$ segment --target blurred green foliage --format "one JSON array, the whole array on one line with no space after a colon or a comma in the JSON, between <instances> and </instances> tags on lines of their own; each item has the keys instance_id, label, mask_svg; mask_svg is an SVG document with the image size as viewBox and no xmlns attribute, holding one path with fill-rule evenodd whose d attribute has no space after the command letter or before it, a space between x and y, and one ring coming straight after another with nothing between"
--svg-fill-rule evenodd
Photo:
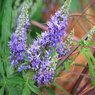
<instances>
[{"instance_id":1,"label":"blurred green foliage","mask_svg":"<svg viewBox=\"0 0 95 95\"><path fill-rule=\"evenodd\" d=\"M80 1L81 0L72 0L71 3L70 9L72 13L73 11L74 13L80 11L80 12L83 11L83 7ZM91 0L84 0L84 3L88 4L90 1Z\"/></svg>"}]
</instances>

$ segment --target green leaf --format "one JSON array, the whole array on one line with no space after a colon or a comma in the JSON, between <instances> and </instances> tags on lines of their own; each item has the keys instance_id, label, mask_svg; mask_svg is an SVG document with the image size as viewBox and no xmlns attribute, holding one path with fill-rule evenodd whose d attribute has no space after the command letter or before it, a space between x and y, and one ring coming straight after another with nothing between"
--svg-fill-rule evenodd
<instances>
[{"instance_id":1,"label":"green leaf","mask_svg":"<svg viewBox=\"0 0 95 95\"><path fill-rule=\"evenodd\" d=\"M60 72L62 71L64 67L62 66L61 66L57 68L55 73L55 77L59 76Z\"/></svg>"},{"instance_id":2,"label":"green leaf","mask_svg":"<svg viewBox=\"0 0 95 95\"><path fill-rule=\"evenodd\" d=\"M29 85L25 85L25 87L24 87L22 95L30 95L31 93L31 91L29 87L27 86Z\"/></svg>"},{"instance_id":3,"label":"green leaf","mask_svg":"<svg viewBox=\"0 0 95 95\"><path fill-rule=\"evenodd\" d=\"M87 46L88 44L88 42L87 41L82 39L82 40L79 41L79 44L82 45Z\"/></svg>"},{"instance_id":4,"label":"green leaf","mask_svg":"<svg viewBox=\"0 0 95 95\"><path fill-rule=\"evenodd\" d=\"M80 54L85 54L85 52L90 52L90 48L80 48Z\"/></svg>"},{"instance_id":5,"label":"green leaf","mask_svg":"<svg viewBox=\"0 0 95 95\"><path fill-rule=\"evenodd\" d=\"M70 67L70 65L68 61L65 61L64 66L66 71L69 71Z\"/></svg>"},{"instance_id":6,"label":"green leaf","mask_svg":"<svg viewBox=\"0 0 95 95\"><path fill-rule=\"evenodd\" d=\"M95 67L95 57L91 54L90 53L90 57L92 61L94 64Z\"/></svg>"},{"instance_id":7,"label":"green leaf","mask_svg":"<svg viewBox=\"0 0 95 95\"><path fill-rule=\"evenodd\" d=\"M4 0L3 3L4 1L3 10L2 23L2 32L1 30L2 39L1 37L2 41L7 42L8 38L10 37L10 33L11 29L10 30L11 26L11 19L12 5L12 0Z\"/></svg>"},{"instance_id":8,"label":"green leaf","mask_svg":"<svg viewBox=\"0 0 95 95\"><path fill-rule=\"evenodd\" d=\"M84 54L86 59L88 62L89 67L90 75L92 78L95 78L95 73L93 63L92 63L90 58L89 53L85 52L85 54ZM93 86L94 86L95 89L95 80L93 79L91 81Z\"/></svg>"},{"instance_id":9,"label":"green leaf","mask_svg":"<svg viewBox=\"0 0 95 95\"><path fill-rule=\"evenodd\" d=\"M95 42L90 42L86 45L89 46L94 46L95 44Z\"/></svg>"},{"instance_id":10,"label":"green leaf","mask_svg":"<svg viewBox=\"0 0 95 95\"><path fill-rule=\"evenodd\" d=\"M79 51L83 54L84 54L85 57L88 63L89 68L90 76L92 79L91 81L93 86L95 87L95 80L92 78L95 78L95 73L94 69L95 63L95 59L92 54L90 49L88 48L83 48ZM94 62L94 66L93 64Z\"/></svg>"},{"instance_id":11,"label":"green leaf","mask_svg":"<svg viewBox=\"0 0 95 95\"><path fill-rule=\"evenodd\" d=\"M19 86L15 86L11 85L12 86L7 86L7 89L9 93L9 95L22 95L22 87L18 85ZM7 93L7 95L8 95L8 94Z\"/></svg>"},{"instance_id":12,"label":"green leaf","mask_svg":"<svg viewBox=\"0 0 95 95\"><path fill-rule=\"evenodd\" d=\"M49 94L50 95L56 95L54 91L49 87L45 87Z\"/></svg>"},{"instance_id":13,"label":"green leaf","mask_svg":"<svg viewBox=\"0 0 95 95\"><path fill-rule=\"evenodd\" d=\"M41 34L37 32L36 33L37 37L40 38L41 38Z\"/></svg>"},{"instance_id":14,"label":"green leaf","mask_svg":"<svg viewBox=\"0 0 95 95\"><path fill-rule=\"evenodd\" d=\"M35 86L33 82L30 82L29 81L28 86L32 92L36 93L34 94L42 95L40 89L36 86ZM32 81L32 80L31 79L31 81Z\"/></svg>"},{"instance_id":15,"label":"green leaf","mask_svg":"<svg viewBox=\"0 0 95 95\"><path fill-rule=\"evenodd\" d=\"M6 70L7 74L7 78L8 77L14 73L14 68L9 64L7 64Z\"/></svg>"},{"instance_id":16,"label":"green leaf","mask_svg":"<svg viewBox=\"0 0 95 95\"><path fill-rule=\"evenodd\" d=\"M23 85L25 81L20 77L16 75L12 75L14 76L10 76L9 78L6 78L7 85L15 85L20 84L18 85Z\"/></svg>"},{"instance_id":17,"label":"green leaf","mask_svg":"<svg viewBox=\"0 0 95 95\"><path fill-rule=\"evenodd\" d=\"M0 90L0 95L4 95L4 85Z\"/></svg>"},{"instance_id":18,"label":"green leaf","mask_svg":"<svg viewBox=\"0 0 95 95\"><path fill-rule=\"evenodd\" d=\"M59 85L58 84L54 82L53 85L60 90L64 92L64 95L71 95L71 94Z\"/></svg>"}]
</instances>

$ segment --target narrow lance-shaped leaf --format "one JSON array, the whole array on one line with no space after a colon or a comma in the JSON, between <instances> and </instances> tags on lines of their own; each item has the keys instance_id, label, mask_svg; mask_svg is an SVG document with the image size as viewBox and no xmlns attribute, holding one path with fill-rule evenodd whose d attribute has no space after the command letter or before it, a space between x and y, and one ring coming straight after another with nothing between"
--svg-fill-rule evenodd
<instances>
[{"instance_id":1,"label":"narrow lance-shaped leaf","mask_svg":"<svg viewBox=\"0 0 95 95\"><path fill-rule=\"evenodd\" d=\"M31 93L31 91L29 87L27 86L29 85L25 85L23 90L23 94L21 95L30 95Z\"/></svg>"},{"instance_id":2,"label":"narrow lance-shaped leaf","mask_svg":"<svg viewBox=\"0 0 95 95\"><path fill-rule=\"evenodd\" d=\"M95 73L93 63L91 61L91 57L90 59L89 53L85 52L85 56L88 62L90 74L91 78L92 76L92 80L91 81L93 86L95 87L95 80L93 78L95 78Z\"/></svg>"},{"instance_id":3,"label":"narrow lance-shaped leaf","mask_svg":"<svg viewBox=\"0 0 95 95\"><path fill-rule=\"evenodd\" d=\"M65 70L68 71L69 71L70 67L70 65L68 61L65 61L64 64Z\"/></svg>"},{"instance_id":4,"label":"narrow lance-shaped leaf","mask_svg":"<svg viewBox=\"0 0 95 95\"><path fill-rule=\"evenodd\" d=\"M70 95L70 93L63 88L55 82L54 81L53 85L60 90L64 92L64 95Z\"/></svg>"},{"instance_id":5,"label":"narrow lance-shaped leaf","mask_svg":"<svg viewBox=\"0 0 95 95\"><path fill-rule=\"evenodd\" d=\"M36 86L35 86L33 81L32 80L28 82L28 86L32 92L38 95L42 95L40 89Z\"/></svg>"}]
</instances>

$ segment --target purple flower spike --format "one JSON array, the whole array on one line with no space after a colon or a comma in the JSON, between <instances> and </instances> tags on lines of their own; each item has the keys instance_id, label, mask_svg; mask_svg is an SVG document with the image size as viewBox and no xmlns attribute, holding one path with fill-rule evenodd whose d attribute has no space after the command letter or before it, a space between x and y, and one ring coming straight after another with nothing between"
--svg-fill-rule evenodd
<instances>
[{"instance_id":1,"label":"purple flower spike","mask_svg":"<svg viewBox=\"0 0 95 95\"><path fill-rule=\"evenodd\" d=\"M26 52L27 58L29 61L32 67L32 70L36 72L36 75L34 75L34 80L36 80L38 85L40 86L42 85L46 85L50 83L51 80L52 82L55 73L57 62L58 55L62 54L63 52L63 48L62 50L63 44L62 45L60 44L62 41L62 36L64 36L66 32L65 31L66 28L68 24L67 22L69 14L69 8L70 0L67 0L64 5L65 6L62 6L60 10L55 13L55 14L47 24L48 26L48 31L44 31L46 32L42 33L42 37L33 42L33 43L30 48L29 47L27 51ZM52 54L52 53L54 49L56 53L53 57Z\"/></svg>"},{"instance_id":2,"label":"purple flower spike","mask_svg":"<svg viewBox=\"0 0 95 95\"><path fill-rule=\"evenodd\" d=\"M28 7L27 3L24 3L24 4L21 10L21 13L18 18L17 22L17 26L15 31L12 35L11 40L9 43L11 53L9 54L11 54L10 57L11 65L15 67L19 64L17 63L20 63L24 61L24 55L25 51L26 47L25 49L26 39L26 32L29 25L29 18L28 11Z\"/></svg>"}]
</instances>

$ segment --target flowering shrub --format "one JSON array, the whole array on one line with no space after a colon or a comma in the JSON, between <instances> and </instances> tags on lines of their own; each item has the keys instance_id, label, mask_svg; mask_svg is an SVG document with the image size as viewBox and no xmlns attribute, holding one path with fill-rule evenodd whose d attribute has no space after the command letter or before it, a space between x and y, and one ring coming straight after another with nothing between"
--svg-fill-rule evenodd
<instances>
[{"instance_id":1,"label":"flowering shrub","mask_svg":"<svg viewBox=\"0 0 95 95\"><path fill-rule=\"evenodd\" d=\"M86 74L77 73L77 78L79 75L79 80L75 81L73 87L69 92L57 84L56 80L59 78L66 78L64 77L65 76L61 77L60 76L61 71L66 72L64 73L69 72L71 73L70 69L71 70L70 66L80 66L82 65L76 63L75 59L81 54L83 54L87 61L87 66L84 66L84 64L82 64L84 68L84 71L89 69L89 76L91 84L95 87L95 80L93 80L95 77L95 69L94 71L95 61L94 55L95 49L95 43L92 39L93 36L95 32L95 26L87 33L83 37L80 41L76 40L76 34L74 28L78 21L78 19L74 25L69 23L69 21L71 18L74 20L74 17L71 16L76 16L76 14L71 14L72 7L71 6L74 1L69 0L65 0L63 6L57 10L53 16L52 15L50 19L45 26L40 23L33 21L31 21L31 19L36 20L40 20L42 4L43 0L16 0L14 1L10 0L6 0L3 5L4 9L5 10L0 11L0 31L1 29L0 36L0 95L32 95L30 94L44 95L45 90L47 90L50 95L55 95L54 88L51 87L51 85L63 91L64 95L70 95L69 93L71 90L71 94L76 94L83 90L80 89L79 91L77 90L78 86L80 83L81 76ZM33 38L32 37L32 31L35 35L36 30L34 26L32 28L33 22L35 26L36 25L41 28L44 28L42 33L41 32ZM56 0L44 0L44 2L51 2L52 7L55 3L55 1L59 4L59 1ZM84 86L88 84L88 81L82 88L86 88ZM82 17L82 14L79 14L79 18ZM14 31L11 36L11 31ZM37 34L39 30L40 29L37 29ZM68 77L72 79L72 76ZM1 7L1 2L0 4L0 9ZM68 28L70 33L68 33ZM77 85L77 81L79 82ZM81 23L80 26L82 26ZM61 0L60 3L62 2ZM16 26L15 24L16 21Z\"/></svg>"}]
</instances>

